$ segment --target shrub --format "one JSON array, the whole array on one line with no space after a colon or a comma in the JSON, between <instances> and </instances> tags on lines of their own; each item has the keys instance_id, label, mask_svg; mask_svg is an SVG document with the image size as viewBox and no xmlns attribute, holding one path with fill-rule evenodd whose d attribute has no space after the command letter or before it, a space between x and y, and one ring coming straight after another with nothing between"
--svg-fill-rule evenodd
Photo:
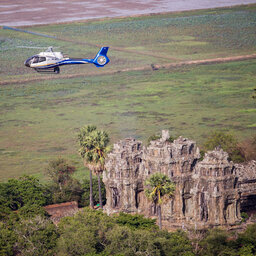
<instances>
[{"instance_id":1,"label":"shrub","mask_svg":"<svg viewBox=\"0 0 256 256\"><path fill-rule=\"evenodd\" d=\"M205 151L208 150L213 150L217 147L219 146L225 151L229 154L231 160L235 162L242 162L244 161L244 157L238 145L237 139L231 134L230 133L226 133L222 131L217 131L210 133L210 134L205 142L203 146Z\"/></svg>"},{"instance_id":2,"label":"shrub","mask_svg":"<svg viewBox=\"0 0 256 256\"><path fill-rule=\"evenodd\" d=\"M150 145L150 142L153 141L160 139L162 137L159 135L154 134L150 136L147 141L147 145Z\"/></svg>"},{"instance_id":3,"label":"shrub","mask_svg":"<svg viewBox=\"0 0 256 256\"><path fill-rule=\"evenodd\" d=\"M3 256L10 256L14 255L14 251L13 249L16 241L16 237L13 231L8 226L3 223L0 222L0 255Z\"/></svg>"},{"instance_id":4,"label":"shrub","mask_svg":"<svg viewBox=\"0 0 256 256\"><path fill-rule=\"evenodd\" d=\"M248 161L252 160L256 160L256 135L255 135L251 138L247 139L243 141L238 144L241 152L244 157L245 160Z\"/></svg>"},{"instance_id":5,"label":"shrub","mask_svg":"<svg viewBox=\"0 0 256 256\"><path fill-rule=\"evenodd\" d=\"M150 142L153 141L158 140L162 137L160 135L154 134L150 136L147 141L147 145L150 145ZM175 137L170 136L170 137L167 141L171 142L172 143L175 139Z\"/></svg>"},{"instance_id":6,"label":"shrub","mask_svg":"<svg viewBox=\"0 0 256 256\"><path fill-rule=\"evenodd\" d=\"M146 218L142 215L137 214L133 215L121 212L121 213L114 218L117 224L122 226L126 226L132 229L148 229L146 230L158 229L158 227L156 224L156 220L154 219Z\"/></svg>"},{"instance_id":7,"label":"shrub","mask_svg":"<svg viewBox=\"0 0 256 256\"><path fill-rule=\"evenodd\" d=\"M246 255L250 256L251 255L255 255L256 253L256 224L254 224L248 226L245 232L238 235L237 244L241 247L240 250L241 251L247 251L248 254L240 254L242 255Z\"/></svg>"},{"instance_id":8,"label":"shrub","mask_svg":"<svg viewBox=\"0 0 256 256\"><path fill-rule=\"evenodd\" d=\"M247 213L246 212L242 212L241 214L242 222L246 222L247 221L249 217Z\"/></svg>"}]
</instances>

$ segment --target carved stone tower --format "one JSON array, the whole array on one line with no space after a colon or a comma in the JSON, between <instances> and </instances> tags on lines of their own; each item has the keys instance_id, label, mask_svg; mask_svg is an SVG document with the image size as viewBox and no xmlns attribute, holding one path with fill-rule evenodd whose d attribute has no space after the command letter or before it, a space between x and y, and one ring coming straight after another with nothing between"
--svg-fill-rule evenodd
<instances>
[{"instance_id":1,"label":"carved stone tower","mask_svg":"<svg viewBox=\"0 0 256 256\"><path fill-rule=\"evenodd\" d=\"M163 131L160 139L150 142L149 146L143 148L141 142L131 138L119 141L114 147L113 151L109 154L106 160L106 170L103 175L103 180L106 186L107 196L107 203L105 207L106 213L111 214L116 212L141 213L149 217L153 217L157 215L156 208L152 203L148 201L144 194L144 181L152 174L158 172L165 174L176 184L176 190L174 196L164 204L162 206L162 213L163 225L169 229L176 228L194 228L198 229L222 225L236 225L240 220L240 209L241 187L235 165L228 160L228 154L221 149L217 149L206 153L204 159L200 161L200 152L195 142L184 138L180 137L172 142L169 141L169 135L168 131Z\"/></svg>"}]
</instances>

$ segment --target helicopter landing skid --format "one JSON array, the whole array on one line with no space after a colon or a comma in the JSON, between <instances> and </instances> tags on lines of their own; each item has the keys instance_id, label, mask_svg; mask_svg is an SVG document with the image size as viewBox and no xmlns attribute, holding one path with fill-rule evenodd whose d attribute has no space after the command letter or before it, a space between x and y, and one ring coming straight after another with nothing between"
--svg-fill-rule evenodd
<instances>
[{"instance_id":1,"label":"helicopter landing skid","mask_svg":"<svg viewBox=\"0 0 256 256\"><path fill-rule=\"evenodd\" d=\"M60 71L59 67L54 67L56 68L43 69L39 69L35 68L35 70L39 73L50 73L59 74L60 72Z\"/></svg>"}]
</instances>

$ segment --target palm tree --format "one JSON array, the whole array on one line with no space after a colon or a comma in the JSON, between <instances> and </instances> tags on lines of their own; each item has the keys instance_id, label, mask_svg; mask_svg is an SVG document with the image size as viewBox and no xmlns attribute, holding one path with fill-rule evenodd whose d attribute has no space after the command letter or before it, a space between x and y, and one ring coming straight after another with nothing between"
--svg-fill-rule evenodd
<instances>
[{"instance_id":1,"label":"palm tree","mask_svg":"<svg viewBox=\"0 0 256 256\"><path fill-rule=\"evenodd\" d=\"M92 172L93 170L98 177L98 185L99 195L100 207L103 208L101 192L101 187L100 176L104 169L105 160L107 153L111 150L108 146L109 138L108 134L104 131L98 131L96 126L89 126L84 127L80 129L80 134L79 132L78 136L80 147L79 152L84 161L84 165L89 168L90 172L90 205L93 209L92 183Z\"/></svg>"},{"instance_id":2,"label":"palm tree","mask_svg":"<svg viewBox=\"0 0 256 256\"><path fill-rule=\"evenodd\" d=\"M163 201L169 198L172 196L175 190L175 184L165 175L160 173L156 173L152 175L145 181L146 188L145 191L146 196L157 206L159 228L162 229L161 205Z\"/></svg>"}]
</instances>

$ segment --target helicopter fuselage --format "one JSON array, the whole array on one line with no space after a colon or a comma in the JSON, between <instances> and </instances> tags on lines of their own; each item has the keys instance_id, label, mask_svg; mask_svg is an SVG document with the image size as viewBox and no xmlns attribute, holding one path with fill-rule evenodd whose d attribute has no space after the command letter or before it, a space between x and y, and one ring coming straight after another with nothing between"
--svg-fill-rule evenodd
<instances>
[{"instance_id":1,"label":"helicopter fuselage","mask_svg":"<svg viewBox=\"0 0 256 256\"><path fill-rule=\"evenodd\" d=\"M109 58L107 56L108 47L102 47L100 51L99 51L94 59L80 59L64 58L64 57L61 52L53 52L51 47L49 47L49 48L46 52L42 52L29 58L24 62L25 66L32 68L39 72L52 72L59 73L59 66L65 65L84 64L93 64L97 67L102 67L108 63L109 62Z\"/></svg>"}]
</instances>

